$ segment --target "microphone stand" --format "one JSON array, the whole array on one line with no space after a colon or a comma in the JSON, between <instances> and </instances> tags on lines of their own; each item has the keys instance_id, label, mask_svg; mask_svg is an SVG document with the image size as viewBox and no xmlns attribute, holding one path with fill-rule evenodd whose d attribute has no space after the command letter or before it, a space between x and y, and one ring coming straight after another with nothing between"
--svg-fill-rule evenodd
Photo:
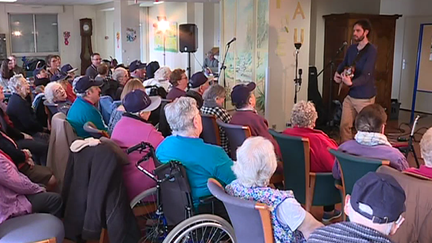
<instances>
[{"instance_id":1,"label":"microphone stand","mask_svg":"<svg viewBox=\"0 0 432 243\"><path fill-rule=\"evenodd\" d=\"M226 82L226 68L225 63L227 55L227 54L229 51L229 50L231 43L230 43L226 45L226 50L224 54L224 56L219 73L219 77L221 77L221 73L223 72L223 85L225 89L227 87ZM224 108L226 108L226 98L224 101Z\"/></svg>"},{"instance_id":2,"label":"microphone stand","mask_svg":"<svg viewBox=\"0 0 432 243\"><path fill-rule=\"evenodd\" d=\"M295 77L294 81L295 85L295 89L294 104L298 103L297 102L297 95L300 90L302 81L301 74L302 76L302 69L298 69L298 59L299 51L301 47L302 43L295 43L296 52L295 61Z\"/></svg>"}]
</instances>

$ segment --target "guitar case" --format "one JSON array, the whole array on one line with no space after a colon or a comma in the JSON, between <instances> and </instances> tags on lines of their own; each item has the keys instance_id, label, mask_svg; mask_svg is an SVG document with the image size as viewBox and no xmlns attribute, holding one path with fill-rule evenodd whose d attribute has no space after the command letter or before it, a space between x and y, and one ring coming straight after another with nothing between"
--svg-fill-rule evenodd
<instances>
[{"instance_id":1,"label":"guitar case","mask_svg":"<svg viewBox=\"0 0 432 243\"><path fill-rule=\"evenodd\" d=\"M316 110L318 114L318 118L316 122L316 126L321 126L325 125L328 121L328 114L324 106L324 103L321 95L318 89L317 70L318 69L314 66L310 66L312 67L309 67L309 73L308 94L308 101L314 102Z\"/></svg>"}]
</instances>

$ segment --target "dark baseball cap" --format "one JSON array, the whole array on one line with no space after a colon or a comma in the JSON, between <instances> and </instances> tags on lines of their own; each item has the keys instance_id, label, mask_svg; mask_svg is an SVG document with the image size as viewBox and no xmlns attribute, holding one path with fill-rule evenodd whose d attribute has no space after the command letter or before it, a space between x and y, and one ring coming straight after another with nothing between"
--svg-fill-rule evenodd
<instances>
[{"instance_id":1,"label":"dark baseball cap","mask_svg":"<svg viewBox=\"0 0 432 243\"><path fill-rule=\"evenodd\" d=\"M369 219L374 223L383 224L397 221L402 213L405 212L405 204L406 196L404 190L396 180L390 175L374 172L369 172L355 183L350 200L351 206L355 211Z\"/></svg>"},{"instance_id":2,"label":"dark baseball cap","mask_svg":"<svg viewBox=\"0 0 432 243\"><path fill-rule=\"evenodd\" d=\"M92 87L96 86L100 87L103 83L103 81L96 81L88 76L82 76L80 77L79 77L75 84L75 91L78 93L85 93L85 91Z\"/></svg>"},{"instance_id":3,"label":"dark baseball cap","mask_svg":"<svg viewBox=\"0 0 432 243\"><path fill-rule=\"evenodd\" d=\"M136 60L132 62L129 66L129 70L130 72L134 72L135 70L142 69L146 68L146 63L142 63L140 60Z\"/></svg>"},{"instance_id":4,"label":"dark baseball cap","mask_svg":"<svg viewBox=\"0 0 432 243\"><path fill-rule=\"evenodd\" d=\"M60 81L65 80L68 76L68 74L67 73L59 72L58 73L52 76L50 80L53 81Z\"/></svg>"},{"instance_id":5,"label":"dark baseball cap","mask_svg":"<svg viewBox=\"0 0 432 243\"><path fill-rule=\"evenodd\" d=\"M231 98L232 102L234 105L244 103L246 102L251 92L256 89L256 84L253 82L251 82L247 84L239 84L235 86L234 87L231 93Z\"/></svg>"},{"instance_id":6,"label":"dark baseball cap","mask_svg":"<svg viewBox=\"0 0 432 243\"><path fill-rule=\"evenodd\" d=\"M73 68L70 64L66 64L61 67L61 72L64 73L70 73L74 72L78 70L78 68Z\"/></svg>"},{"instance_id":7,"label":"dark baseball cap","mask_svg":"<svg viewBox=\"0 0 432 243\"><path fill-rule=\"evenodd\" d=\"M152 111L156 109L160 106L161 102L161 97L157 96L148 96L145 91L138 89L136 89L126 95L123 100L122 103L125 108L126 111L132 113L143 112L148 111Z\"/></svg>"},{"instance_id":8,"label":"dark baseball cap","mask_svg":"<svg viewBox=\"0 0 432 243\"><path fill-rule=\"evenodd\" d=\"M44 71L45 69L46 71L45 66L42 67L34 69L33 74L33 75L36 79L36 74L37 76L40 72L40 71L44 69Z\"/></svg>"},{"instance_id":9,"label":"dark baseball cap","mask_svg":"<svg viewBox=\"0 0 432 243\"><path fill-rule=\"evenodd\" d=\"M189 81L191 89L192 88L197 88L206 83L208 81L213 79L211 77L207 77L203 72L198 72L194 74L193 74Z\"/></svg>"}]
</instances>

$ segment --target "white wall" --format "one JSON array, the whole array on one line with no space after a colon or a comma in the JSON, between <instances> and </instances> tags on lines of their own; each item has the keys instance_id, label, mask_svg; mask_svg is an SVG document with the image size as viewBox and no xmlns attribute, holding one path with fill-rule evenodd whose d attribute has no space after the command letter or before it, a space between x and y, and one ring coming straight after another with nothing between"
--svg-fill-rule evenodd
<instances>
[{"instance_id":1,"label":"white wall","mask_svg":"<svg viewBox=\"0 0 432 243\"><path fill-rule=\"evenodd\" d=\"M365 0L361 1L355 0L311 0L311 29L309 61L310 65L316 66L319 72L324 66L324 45L325 23L323 16L328 14L349 13L355 13L380 14L380 1L376 0ZM322 92L322 74L319 78L318 83L320 92Z\"/></svg>"},{"instance_id":2,"label":"white wall","mask_svg":"<svg viewBox=\"0 0 432 243\"><path fill-rule=\"evenodd\" d=\"M401 103L401 108L407 109L411 109L415 76L415 69L417 58L417 47L419 35L419 28L421 23L432 23L432 5L430 0L418 0L414 1L406 0L381 0L381 14L401 14L404 16L396 22L396 34L394 60L392 98L398 98ZM432 101L432 94L418 93L417 100L416 110L432 113L432 107L429 105Z\"/></svg>"},{"instance_id":3,"label":"white wall","mask_svg":"<svg viewBox=\"0 0 432 243\"><path fill-rule=\"evenodd\" d=\"M97 5L95 6L96 16L96 22L98 27L95 31L95 38L97 49L93 49L94 52L100 53L103 59L109 59L110 56L115 57L115 38L114 21L114 17L113 2L110 3Z\"/></svg>"},{"instance_id":4,"label":"white wall","mask_svg":"<svg viewBox=\"0 0 432 243\"><path fill-rule=\"evenodd\" d=\"M58 29L59 53L62 59L62 64L68 63L77 68L80 68L80 63L81 42L79 20L81 18L91 18L93 21L93 34L92 39L93 51L97 50L97 45L95 42L95 31L98 27L95 20L96 14L94 6L84 6L80 5L70 6L53 6L31 5L9 4L0 4L0 33L7 33L7 43L8 55L11 51L9 29L9 24L8 13L51 13L58 14ZM70 31L69 45L67 47L64 43L63 31Z\"/></svg>"}]
</instances>

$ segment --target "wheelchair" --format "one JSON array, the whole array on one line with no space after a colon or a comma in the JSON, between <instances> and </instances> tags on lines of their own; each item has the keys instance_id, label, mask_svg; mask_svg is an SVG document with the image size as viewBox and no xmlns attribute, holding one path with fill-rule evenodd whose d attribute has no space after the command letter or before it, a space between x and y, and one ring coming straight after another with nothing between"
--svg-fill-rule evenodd
<instances>
[{"instance_id":1,"label":"wheelchair","mask_svg":"<svg viewBox=\"0 0 432 243\"><path fill-rule=\"evenodd\" d=\"M130 205L136 216L143 236L139 242L166 243L175 243L180 242L184 243L207 242L236 242L234 230L230 223L221 217L210 214L203 214L195 215L190 186L186 174L186 170L179 161L171 161L165 164L161 164L155 155L155 151L152 145L145 142L142 142L126 150L128 154L137 151L143 154L143 158L136 162L136 167L147 176L156 182L156 187L148 189L137 196L131 201ZM151 173L139 165L152 158L157 168ZM212 203L213 198L200 199L200 203Z\"/></svg>"}]
</instances>

